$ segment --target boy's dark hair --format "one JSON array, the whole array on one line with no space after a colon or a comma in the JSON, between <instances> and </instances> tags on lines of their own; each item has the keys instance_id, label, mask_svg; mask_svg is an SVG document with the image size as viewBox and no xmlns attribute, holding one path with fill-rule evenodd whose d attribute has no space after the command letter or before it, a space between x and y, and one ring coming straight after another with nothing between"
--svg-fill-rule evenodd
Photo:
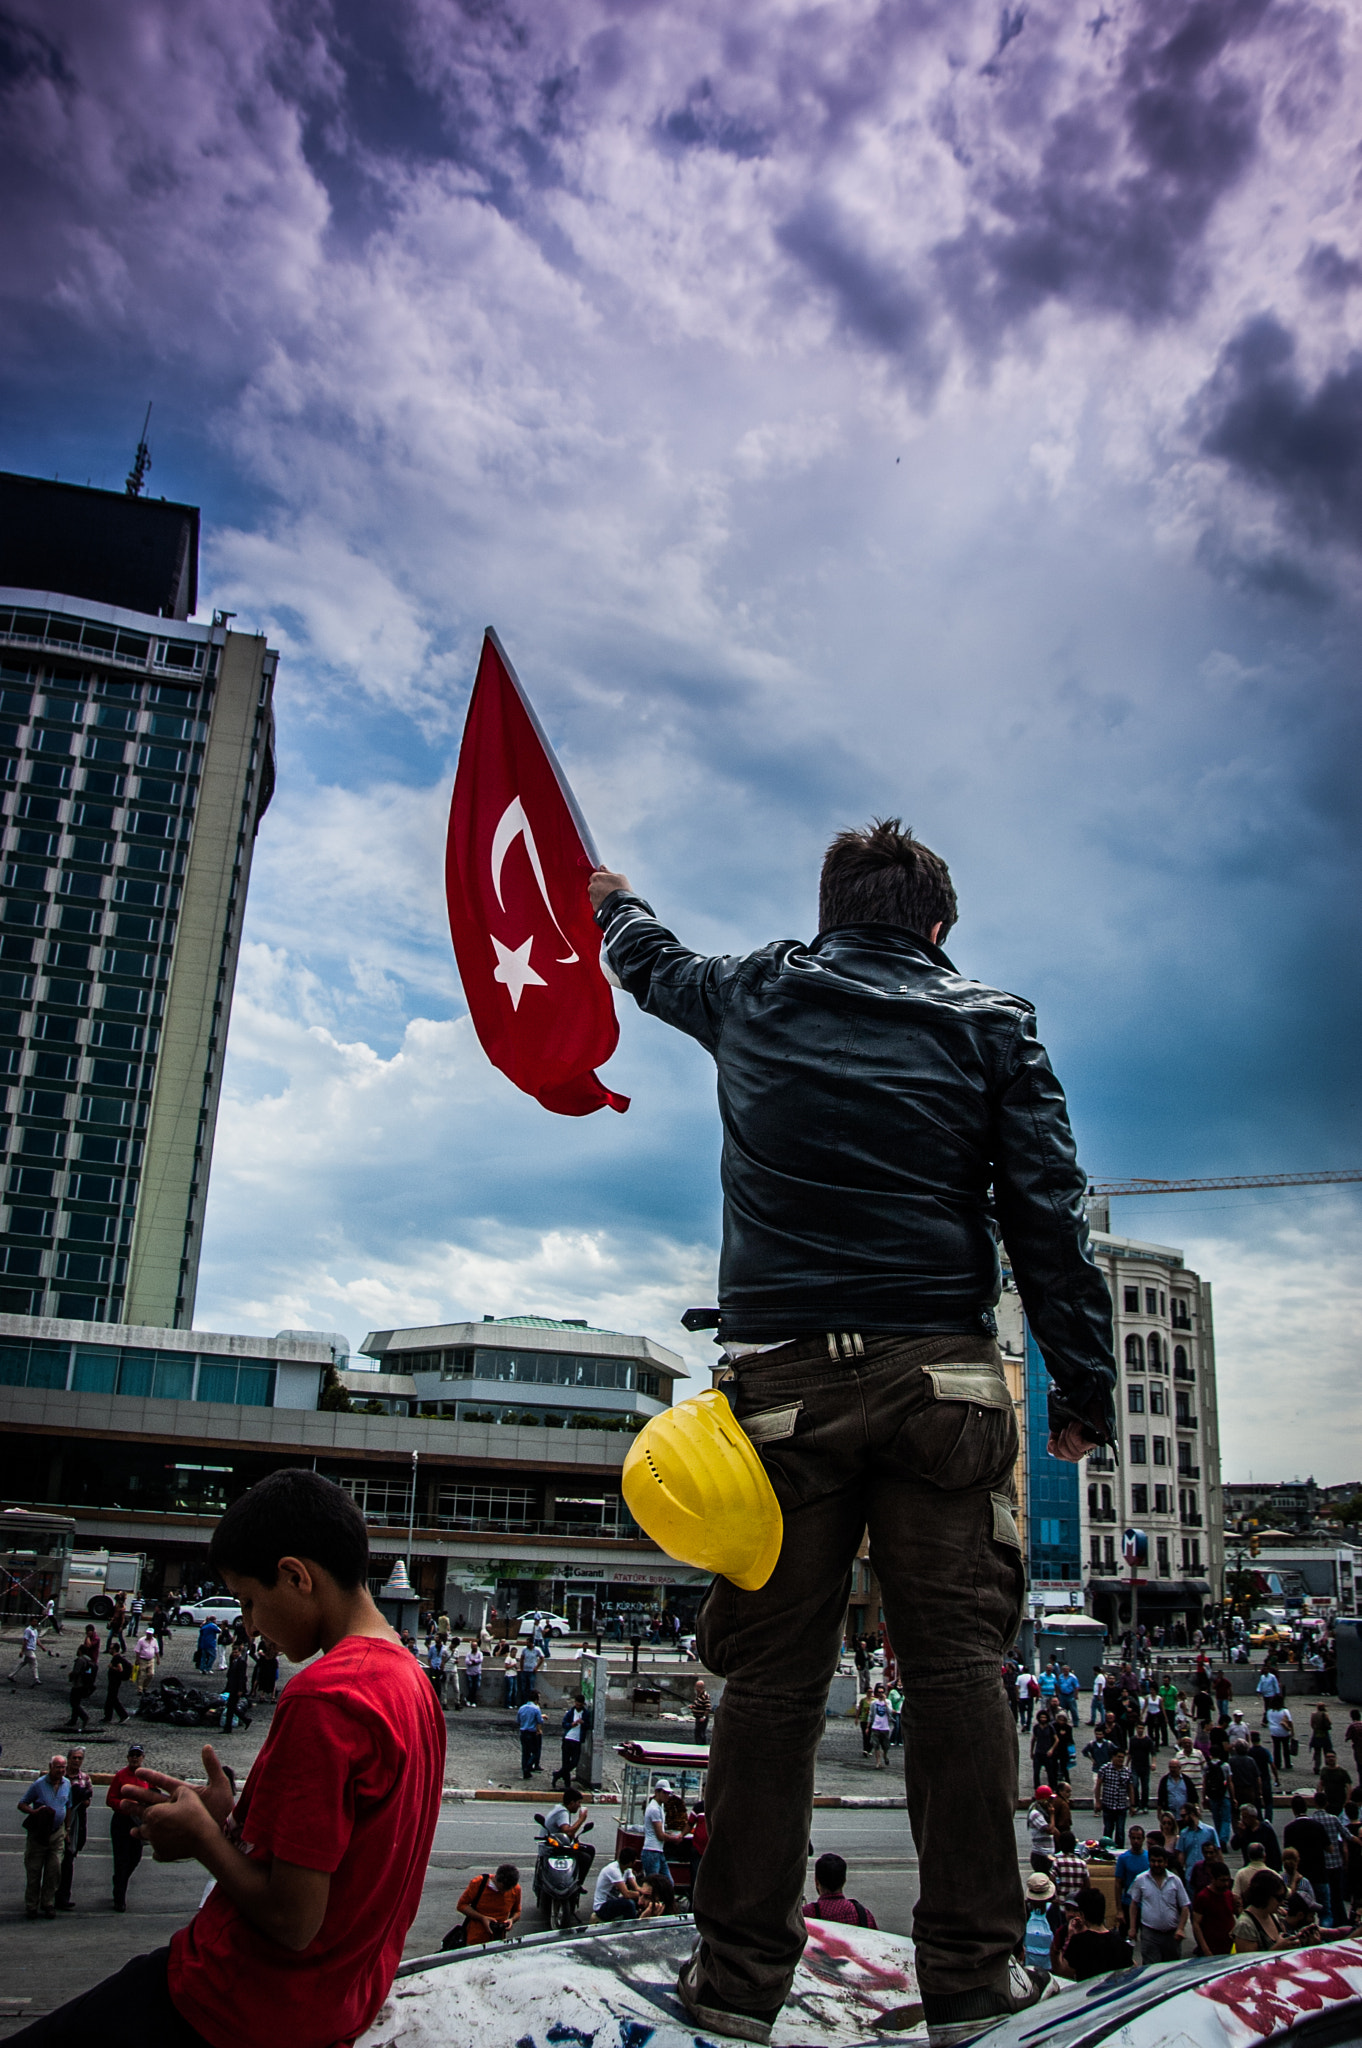
<instances>
[{"instance_id":1,"label":"boy's dark hair","mask_svg":"<svg viewBox=\"0 0 1362 2048\"><path fill-rule=\"evenodd\" d=\"M1098 1888L1092 1886L1083 1888L1078 1894L1076 1904L1085 1922L1096 1925L1104 1924L1106 1912L1106 1901L1103 1893Z\"/></svg>"},{"instance_id":2,"label":"boy's dark hair","mask_svg":"<svg viewBox=\"0 0 1362 2048\"><path fill-rule=\"evenodd\" d=\"M217 1575L227 1570L255 1579L268 1589L277 1583L279 1558L291 1555L320 1565L344 1591L360 1588L367 1576L369 1549L364 1518L350 1495L340 1486L306 1469L287 1467L260 1480L230 1506L215 1528L209 1547L209 1565Z\"/></svg>"},{"instance_id":3,"label":"boy's dark hair","mask_svg":"<svg viewBox=\"0 0 1362 2048\"><path fill-rule=\"evenodd\" d=\"M823 1852L815 1862L814 1875L816 1884L833 1891L840 1891L845 1884L847 1869L845 1859L835 1852Z\"/></svg>"},{"instance_id":4,"label":"boy's dark hair","mask_svg":"<svg viewBox=\"0 0 1362 2048\"><path fill-rule=\"evenodd\" d=\"M509 1862L498 1866L495 1872L495 1883L500 1891L505 1892L515 1887L519 1882L519 1871L517 1866Z\"/></svg>"},{"instance_id":5,"label":"boy's dark hair","mask_svg":"<svg viewBox=\"0 0 1362 2048\"><path fill-rule=\"evenodd\" d=\"M850 924L877 922L905 927L926 938L938 922L943 926L938 941L944 941L959 916L957 900L947 864L903 827L899 817L876 820L868 831L847 830L839 834L828 848L819 879L819 931Z\"/></svg>"}]
</instances>

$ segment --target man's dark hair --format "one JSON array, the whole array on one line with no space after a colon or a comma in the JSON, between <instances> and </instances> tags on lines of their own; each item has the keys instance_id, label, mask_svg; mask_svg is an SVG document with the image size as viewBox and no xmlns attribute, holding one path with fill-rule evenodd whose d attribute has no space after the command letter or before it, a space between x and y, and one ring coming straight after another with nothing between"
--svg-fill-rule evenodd
<instances>
[{"instance_id":1,"label":"man's dark hair","mask_svg":"<svg viewBox=\"0 0 1362 2048\"><path fill-rule=\"evenodd\" d=\"M1067 1853L1072 1852L1076 1847L1076 1834L1071 1830L1059 1833L1056 1839L1056 1845L1060 1852Z\"/></svg>"},{"instance_id":2,"label":"man's dark hair","mask_svg":"<svg viewBox=\"0 0 1362 2048\"><path fill-rule=\"evenodd\" d=\"M1106 1913L1106 1901L1104 1895L1098 1888L1090 1886L1081 1890L1077 1896L1076 1904L1084 1920L1090 1924L1100 1926L1104 1924Z\"/></svg>"},{"instance_id":3,"label":"man's dark hair","mask_svg":"<svg viewBox=\"0 0 1362 2048\"><path fill-rule=\"evenodd\" d=\"M819 930L827 931L843 925L875 922L903 926L926 938L938 921L943 928L938 938L943 942L959 916L957 900L947 864L903 827L899 817L876 820L868 831L847 830L839 834L827 849L820 877Z\"/></svg>"},{"instance_id":4,"label":"man's dark hair","mask_svg":"<svg viewBox=\"0 0 1362 2048\"><path fill-rule=\"evenodd\" d=\"M1245 1902L1247 1906L1260 1908L1271 1905L1286 1889L1282 1881L1271 1869L1264 1869L1253 1876L1245 1890Z\"/></svg>"},{"instance_id":5,"label":"man's dark hair","mask_svg":"<svg viewBox=\"0 0 1362 2048\"><path fill-rule=\"evenodd\" d=\"M519 1882L519 1871L517 1866L509 1862L498 1866L495 1872L495 1883L500 1891L505 1892L515 1887Z\"/></svg>"},{"instance_id":6,"label":"man's dark hair","mask_svg":"<svg viewBox=\"0 0 1362 2048\"><path fill-rule=\"evenodd\" d=\"M1149 1843L1147 1852L1152 1862L1156 1857L1167 1861L1169 1852L1166 1843L1160 1838Z\"/></svg>"},{"instance_id":7,"label":"man's dark hair","mask_svg":"<svg viewBox=\"0 0 1362 2048\"><path fill-rule=\"evenodd\" d=\"M279 1558L290 1555L318 1564L347 1592L362 1586L367 1576L369 1549L364 1518L350 1495L338 1485L306 1469L286 1468L259 1481L229 1507L215 1529L209 1547L209 1566L217 1575L229 1571L253 1578L268 1589L277 1583Z\"/></svg>"},{"instance_id":8,"label":"man's dark hair","mask_svg":"<svg viewBox=\"0 0 1362 2048\"><path fill-rule=\"evenodd\" d=\"M835 1852L825 1852L817 1858L814 1868L815 1883L831 1891L840 1891L845 1884L847 1869L845 1859Z\"/></svg>"}]
</instances>

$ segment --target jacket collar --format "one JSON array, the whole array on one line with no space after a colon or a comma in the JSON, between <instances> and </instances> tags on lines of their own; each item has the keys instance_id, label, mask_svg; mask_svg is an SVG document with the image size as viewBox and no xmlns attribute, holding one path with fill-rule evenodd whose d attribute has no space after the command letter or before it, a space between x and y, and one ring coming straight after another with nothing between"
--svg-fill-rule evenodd
<instances>
[{"instance_id":1,"label":"jacket collar","mask_svg":"<svg viewBox=\"0 0 1362 2048\"><path fill-rule=\"evenodd\" d=\"M820 931L812 942L810 950L816 952L841 940L848 939L874 950L905 958L919 957L954 974L959 972L947 955L927 938L907 927L885 922L870 921L843 925Z\"/></svg>"}]
</instances>

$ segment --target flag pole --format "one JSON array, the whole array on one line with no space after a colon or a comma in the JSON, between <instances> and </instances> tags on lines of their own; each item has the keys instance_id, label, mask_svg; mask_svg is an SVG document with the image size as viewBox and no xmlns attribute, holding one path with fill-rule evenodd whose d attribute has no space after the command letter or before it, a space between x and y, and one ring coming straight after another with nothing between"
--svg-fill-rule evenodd
<instances>
[{"instance_id":1,"label":"flag pole","mask_svg":"<svg viewBox=\"0 0 1362 2048\"><path fill-rule=\"evenodd\" d=\"M520 680L505 648L494 628L489 625L485 630L486 639L493 645L509 679L517 694L547 758L586 851L594 867L601 865L598 849L577 799L531 701Z\"/></svg>"}]
</instances>

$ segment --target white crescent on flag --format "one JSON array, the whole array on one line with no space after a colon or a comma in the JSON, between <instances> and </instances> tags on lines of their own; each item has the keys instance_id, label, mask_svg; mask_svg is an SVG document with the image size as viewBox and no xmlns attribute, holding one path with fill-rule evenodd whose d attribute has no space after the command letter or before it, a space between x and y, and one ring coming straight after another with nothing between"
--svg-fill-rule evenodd
<instances>
[{"instance_id":1,"label":"white crescent on flag","mask_svg":"<svg viewBox=\"0 0 1362 2048\"><path fill-rule=\"evenodd\" d=\"M501 882L502 871L507 853L517 836L523 837L527 854L545 906L557 932L570 949L567 956L559 960L557 964L577 964L579 957L558 922L548 895L543 869L531 826L517 794L507 806L496 826L491 847L491 876L498 903L504 910Z\"/></svg>"}]
</instances>

